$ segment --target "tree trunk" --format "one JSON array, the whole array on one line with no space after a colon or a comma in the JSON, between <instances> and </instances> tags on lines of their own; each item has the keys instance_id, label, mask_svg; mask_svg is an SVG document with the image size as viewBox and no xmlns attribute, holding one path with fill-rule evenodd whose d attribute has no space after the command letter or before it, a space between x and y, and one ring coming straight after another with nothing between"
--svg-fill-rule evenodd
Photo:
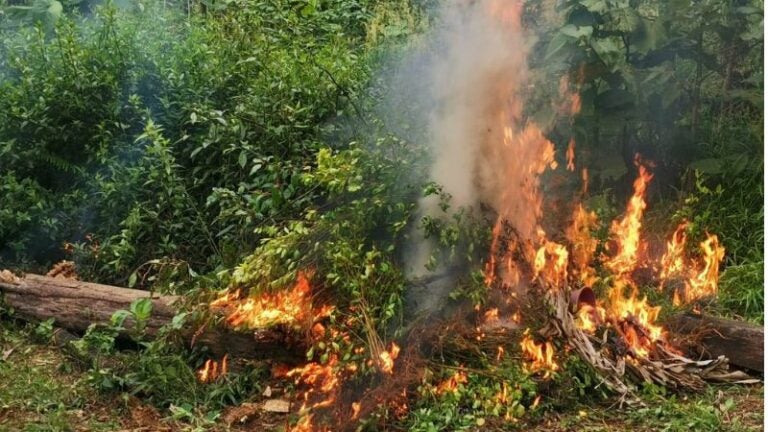
<instances>
[{"instance_id":1,"label":"tree trunk","mask_svg":"<svg viewBox=\"0 0 768 432\"><path fill-rule=\"evenodd\" d=\"M171 322L177 311L176 303L180 297L158 295L151 292L66 279L29 274L21 278L14 277L8 272L0 272L0 290L4 295L4 303L13 308L15 316L28 321L45 320L53 317L56 326L75 332L83 332L92 324L109 324L111 316L118 310L128 310L132 301L151 297L153 306L151 316L146 324L146 336L155 337L161 327ZM181 331L187 346L202 345L208 347L215 356L228 355L241 358L290 360L302 358L305 348L304 338L292 332L279 329L266 329L248 333L217 327L200 329L188 327ZM128 318L124 324L129 330L135 324Z\"/></svg>"},{"instance_id":2,"label":"tree trunk","mask_svg":"<svg viewBox=\"0 0 768 432\"><path fill-rule=\"evenodd\" d=\"M702 315L681 314L674 316L667 322L667 326L671 333L678 339L682 346L697 354L710 358L715 358L720 355L726 356L731 364L763 373L764 369L764 338L764 330L761 326L746 322L725 319Z\"/></svg>"}]
</instances>

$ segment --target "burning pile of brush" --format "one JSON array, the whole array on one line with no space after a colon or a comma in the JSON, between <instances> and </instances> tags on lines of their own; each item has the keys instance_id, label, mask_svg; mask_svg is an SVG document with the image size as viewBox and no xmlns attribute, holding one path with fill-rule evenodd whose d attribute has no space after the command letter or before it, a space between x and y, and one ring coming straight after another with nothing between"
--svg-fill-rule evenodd
<instances>
[{"instance_id":1,"label":"burning pile of brush","mask_svg":"<svg viewBox=\"0 0 768 432\"><path fill-rule=\"evenodd\" d=\"M486 267L486 281L491 288L509 293L504 309L523 301L544 300L549 308L551 320L539 332L541 341L537 342L526 329L521 346L533 369L544 371L545 375L558 369L554 345L549 339L559 338L599 372L608 386L625 396L631 393L627 381L645 381L672 387L699 389L706 381L739 381L749 378L741 372L728 372L726 359L695 361L686 358L668 343L665 330L657 321L660 309L639 294L640 288L634 277L641 267L655 272L659 291L666 285L674 284L673 303L680 306L716 295L719 266L725 252L713 234L700 244L701 252L699 259L686 257L685 223L681 224L668 242L666 251L657 263L651 262L646 242L642 238L642 219L646 206L645 192L652 177L647 164L637 156L638 176L634 183L634 192L622 217L610 224L611 245L605 254L597 255L599 242L590 235L597 225L597 216L577 203L563 243L549 240L541 227L537 226L537 238L523 241L512 226L501 217L495 228L492 251ZM499 320L497 306L493 318ZM605 294L600 298L596 297L595 291Z\"/></svg>"},{"instance_id":2,"label":"burning pile of brush","mask_svg":"<svg viewBox=\"0 0 768 432\"><path fill-rule=\"evenodd\" d=\"M521 3L491 0L468 3L458 17L459 38L448 40L449 52L437 61L434 98L444 106L434 117L431 132L442 147L430 174L456 199L455 204L472 206L481 202L497 216L485 269L485 283L494 301L477 310L478 319L511 339L515 333L506 330L537 322L538 328L525 330L519 342L530 371L546 377L562 368L558 363L564 349L576 353L596 370L608 387L630 400L634 382L651 382L677 388L699 389L707 380L736 382L748 376L727 370L727 359L696 361L687 358L669 344L664 328L657 321L660 309L641 294L638 272L653 273L659 291L671 296L675 305L691 304L715 295L724 250L714 234L700 243L697 258L687 256L686 223L681 224L671 235L663 256L653 256L644 237L643 224L648 186L653 179L653 163L637 155L634 162L637 172L632 194L622 215L610 224L608 243L604 245L594 236L599 217L581 203L589 193L589 172L577 162L576 140L571 137L561 156L542 128L525 114L525 98L530 86L526 60L529 46L522 41ZM331 307L314 305L308 277L300 272L295 285L286 291L244 298L237 292L223 296L211 305L225 311L229 326L250 329L279 325L300 330L319 345L348 341L351 336L336 329L355 326L326 326ZM303 415L295 430L313 430L313 412L341 403L344 381L358 370L334 354L282 373L305 389L301 398ZM561 176L574 175L581 183L580 196L573 202L567 222L543 223L547 202L540 188L546 175L559 170ZM400 349L394 342L387 346L374 334L367 334L367 346L348 354L368 358L364 365L377 373L379 384L384 385L392 375L405 374L409 365L398 365ZM555 113L570 120L581 110L577 76L560 79L560 99L552 103ZM461 370L438 388L438 392L449 392L468 379ZM345 402L352 420L368 409L357 400ZM466 173L457 172L454 150L471 169ZM407 410L405 390L396 388L398 406ZM422 201L419 212L429 214L432 204ZM525 314L533 303L543 316ZM498 358L504 357L504 347L498 346ZM467 83L467 88L456 88L457 84ZM473 56L468 68L466 55Z\"/></svg>"}]
</instances>

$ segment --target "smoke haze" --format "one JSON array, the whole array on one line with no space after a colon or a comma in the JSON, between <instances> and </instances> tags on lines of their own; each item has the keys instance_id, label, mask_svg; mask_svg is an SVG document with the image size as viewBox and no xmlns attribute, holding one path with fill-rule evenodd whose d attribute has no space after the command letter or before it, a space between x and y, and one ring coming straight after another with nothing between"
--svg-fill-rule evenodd
<instances>
[{"instance_id":1,"label":"smoke haze","mask_svg":"<svg viewBox=\"0 0 768 432\"><path fill-rule=\"evenodd\" d=\"M529 87L528 55L533 39L521 26L522 3L517 2L485 0L473 2L450 1L444 4L439 12L436 26L428 36L425 48L406 61L400 77L401 81L409 83L410 99L428 101L428 115L425 120L428 144L433 157L429 170L429 178L442 186L452 197L452 207L477 207L482 203L510 222L523 240L533 240L537 234L538 206L531 207L531 203L541 202L538 193L538 175L549 167L554 167L554 148L539 129L524 118L523 109ZM413 244L406 259L412 278L424 275L432 247L415 226L412 234ZM444 215L438 206L438 197L430 196L419 201L419 216L440 217ZM425 94L412 93L413 88L421 88ZM413 80L420 82L419 86L412 85Z\"/></svg>"}]
</instances>

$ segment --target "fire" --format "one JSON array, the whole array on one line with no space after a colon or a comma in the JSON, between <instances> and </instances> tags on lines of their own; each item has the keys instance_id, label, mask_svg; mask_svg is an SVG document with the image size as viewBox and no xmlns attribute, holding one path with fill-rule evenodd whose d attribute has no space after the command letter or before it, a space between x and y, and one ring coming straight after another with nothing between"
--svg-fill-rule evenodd
<instances>
[{"instance_id":1,"label":"fire","mask_svg":"<svg viewBox=\"0 0 768 432\"><path fill-rule=\"evenodd\" d=\"M232 327L263 328L278 325L288 325L293 326L306 324L329 314L331 309L328 305L314 310L312 304L310 284L304 272L299 272L296 282L292 288L286 291L274 293L264 293L259 296L240 299L240 290L226 294L211 303L212 308L223 308L229 311L226 318L226 323Z\"/></svg>"},{"instance_id":2,"label":"fire","mask_svg":"<svg viewBox=\"0 0 768 432\"><path fill-rule=\"evenodd\" d=\"M532 404L531 407L532 410L536 408L539 404L541 399L541 395L537 395Z\"/></svg>"},{"instance_id":3,"label":"fire","mask_svg":"<svg viewBox=\"0 0 768 432\"><path fill-rule=\"evenodd\" d=\"M392 342L391 347L389 351L383 351L379 354L380 366L381 370L386 373L392 374L394 363L398 356L400 351L400 347L396 343Z\"/></svg>"},{"instance_id":4,"label":"fire","mask_svg":"<svg viewBox=\"0 0 768 432\"><path fill-rule=\"evenodd\" d=\"M500 217L494 226L492 233L492 240L490 257L485 269L485 282L486 286L490 286L496 280L496 257L499 246L499 240L502 228L502 220Z\"/></svg>"},{"instance_id":5,"label":"fire","mask_svg":"<svg viewBox=\"0 0 768 432\"><path fill-rule=\"evenodd\" d=\"M567 164L566 168L570 171L575 171L575 165L574 161L575 157L575 140L572 138L570 138L566 153Z\"/></svg>"},{"instance_id":6,"label":"fire","mask_svg":"<svg viewBox=\"0 0 768 432\"><path fill-rule=\"evenodd\" d=\"M438 385L435 392L439 395L449 392L456 392L460 384L465 384L469 381L465 372L461 370L455 372L453 376L443 381Z\"/></svg>"},{"instance_id":7,"label":"fire","mask_svg":"<svg viewBox=\"0 0 768 432\"><path fill-rule=\"evenodd\" d=\"M216 381L219 378L227 374L228 370L228 357L226 354L222 359L220 363L214 360L208 359L200 370L197 371L198 380L203 383L208 383Z\"/></svg>"},{"instance_id":8,"label":"fire","mask_svg":"<svg viewBox=\"0 0 768 432\"><path fill-rule=\"evenodd\" d=\"M298 385L303 384L310 388L303 395L304 402L302 406L302 411L309 409L313 409L327 407L333 404L336 399L336 394L339 388L340 379L336 369L338 362L338 358L332 355L326 364L311 362L302 367L295 368L287 373L287 377L291 378L295 376L295 383ZM321 399L310 404L310 399L314 400L315 395L321 396Z\"/></svg>"},{"instance_id":9,"label":"fire","mask_svg":"<svg viewBox=\"0 0 768 432\"><path fill-rule=\"evenodd\" d=\"M700 245L703 255L703 259L699 271L693 270L693 274L686 284L682 298L676 293L674 300L674 305L679 305L683 303L688 303L698 299L716 294L719 277L719 266L723 259L725 254L725 249L720 245L716 235L708 235L706 239Z\"/></svg>"},{"instance_id":10,"label":"fire","mask_svg":"<svg viewBox=\"0 0 768 432\"><path fill-rule=\"evenodd\" d=\"M687 229L688 224L686 220L678 226L667 244L667 249L661 261L662 268L660 276L663 280L671 276L681 274L685 268L685 251L687 238L685 230Z\"/></svg>"},{"instance_id":11,"label":"fire","mask_svg":"<svg viewBox=\"0 0 768 432\"><path fill-rule=\"evenodd\" d=\"M484 313L483 323L489 324L494 323L499 321L499 309L497 308L492 308L488 310Z\"/></svg>"},{"instance_id":12,"label":"fire","mask_svg":"<svg viewBox=\"0 0 768 432\"><path fill-rule=\"evenodd\" d=\"M544 245L537 250L534 263L534 278L543 275L556 286L560 286L560 282L564 281L567 275L568 256L568 252L565 246L559 244L551 241L546 241Z\"/></svg>"},{"instance_id":13,"label":"fire","mask_svg":"<svg viewBox=\"0 0 768 432\"><path fill-rule=\"evenodd\" d=\"M692 302L701 298L716 295L719 276L719 267L724 257L725 250L719 243L718 236L708 234L706 239L700 243L702 257L701 261L691 260L686 260L685 251L687 240L685 230L688 226L688 222L684 222L677 227L667 245L667 249L661 261L661 268L660 277L663 282L671 278L678 277L684 279L685 285L681 292L675 290L673 300L676 306Z\"/></svg>"},{"instance_id":14,"label":"fire","mask_svg":"<svg viewBox=\"0 0 768 432\"><path fill-rule=\"evenodd\" d=\"M639 170L639 174L633 185L634 192L628 204L624 217L619 221L613 221L610 231L619 248L616 255L606 262L606 266L616 274L628 274L636 268L638 255L641 245L640 231L642 226L642 217L646 207L645 196L647 187L653 176L642 163L638 155L636 155L635 162Z\"/></svg>"},{"instance_id":15,"label":"fire","mask_svg":"<svg viewBox=\"0 0 768 432\"><path fill-rule=\"evenodd\" d=\"M505 405L508 401L508 386L506 382L503 382L501 391L499 391L496 395L496 400L500 403Z\"/></svg>"},{"instance_id":16,"label":"fire","mask_svg":"<svg viewBox=\"0 0 768 432\"><path fill-rule=\"evenodd\" d=\"M605 310L600 306L582 305L577 312L574 322L576 327L589 333L594 333L601 322L602 323L605 319Z\"/></svg>"},{"instance_id":17,"label":"fire","mask_svg":"<svg viewBox=\"0 0 768 432\"><path fill-rule=\"evenodd\" d=\"M551 372L556 372L559 368L558 364L554 360L554 347L550 342L536 343L530 335L530 330L526 329L520 343L525 357L531 362L530 366L531 372L541 371L545 371L544 377L549 376Z\"/></svg>"},{"instance_id":18,"label":"fire","mask_svg":"<svg viewBox=\"0 0 768 432\"><path fill-rule=\"evenodd\" d=\"M566 231L566 236L571 246L571 259L574 266L574 274L581 282L584 286L591 287L597 278L595 269L591 265L598 246L598 240L592 237L592 232L597 226L597 214L591 211L587 211L580 203L574 211L573 221Z\"/></svg>"},{"instance_id":19,"label":"fire","mask_svg":"<svg viewBox=\"0 0 768 432\"><path fill-rule=\"evenodd\" d=\"M581 98L578 91L570 91L570 81L567 75L561 77L559 84L559 92L563 100L559 110L566 115L573 116L581 111ZM584 77L578 76L580 82ZM584 71L580 71L581 76Z\"/></svg>"},{"instance_id":20,"label":"fire","mask_svg":"<svg viewBox=\"0 0 768 432\"><path fill-rule=\"evenodd\" d=\"M637 287L624 280L617 280L609 291L608 308L606 314L614 323L614 327L622 333L627 344L633 351L637 357L646 357L651 349L653 344L664 339L663 328L655 323L661 308L657 306L651 306L645 297L640 299ZM630 291L629 297L624 295L628 286ZM638 332L643 333L641 338Z\"/></svg>"},{"instance_id":21,"label":"fire","mask_svg":"<svg viewBox=\"0 0 768 432\"><path fill-rule=\"evenodd\" d=\"M301 417L296 425L290 429L290 432L314 432L315 430L312 420L312 414L306 414Z\"/></svg>"}]
</instances>

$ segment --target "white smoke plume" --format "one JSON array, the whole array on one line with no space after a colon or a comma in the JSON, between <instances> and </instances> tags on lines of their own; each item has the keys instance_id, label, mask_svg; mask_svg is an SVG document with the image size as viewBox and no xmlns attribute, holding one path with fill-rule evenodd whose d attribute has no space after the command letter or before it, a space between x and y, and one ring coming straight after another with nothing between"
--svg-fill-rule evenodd
<instances>
[{"instance_id":1,"label":"white smoke plume","mask_svg":"<svg viewBox=\"0 0 768 432\"><path fill-rule=\"evenodd\" d=\"M527 60L533 39L521 26L522 2L506 0L482 0L478 1L451 1L443 5L436 28L428 38L426 60L417 62L432 105L427 123L429 144L433 157L429 178L442 186L452 197L451 205L477 208L479 203L488 206L513 225L523 240L533 240L537 235L541 199L538 192L538 175L549 167L554 167L554 147L544 136L539 128L525 119L523 110L530 87ZM423 240L415 227L412 237L416 242L406 258L412 277L423 275L432 246ZM419 202L420 215L441 216L436 197L427 197Z\"/></svg>"}]
</instances>

